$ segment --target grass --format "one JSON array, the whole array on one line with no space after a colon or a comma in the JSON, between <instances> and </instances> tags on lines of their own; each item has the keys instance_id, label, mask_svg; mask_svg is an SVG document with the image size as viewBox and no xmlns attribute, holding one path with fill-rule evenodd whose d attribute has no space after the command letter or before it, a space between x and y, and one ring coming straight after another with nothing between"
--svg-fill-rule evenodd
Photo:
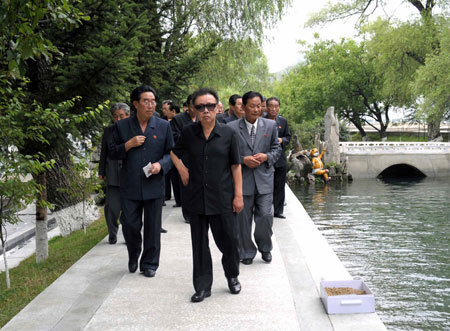
<instances>
[{"instance_id":1,"label":"grass","mask_svg":"<svg viewBox=\"0 0 450 331\"><path fill-rule=\"evenodd\" d=\"M86 234L81 230L74 232L66 237L57 236L49 241L49 257L46 261L36 264L34 254L20 263L20 265L10 270L11 288L7 290L6 286L5 273L0 274L0 328L2 327L19 312L40 293L44 290L86 253L106 236L108 232L103 214L100 218L89 226ZM3 256L0 262L3 263Z\"/></svg>"}]
</instances>

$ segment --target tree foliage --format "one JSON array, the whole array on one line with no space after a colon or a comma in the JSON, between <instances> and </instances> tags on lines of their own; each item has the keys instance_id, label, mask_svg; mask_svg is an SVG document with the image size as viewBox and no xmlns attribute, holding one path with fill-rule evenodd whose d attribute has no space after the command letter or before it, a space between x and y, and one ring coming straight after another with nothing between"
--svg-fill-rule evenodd
<instances>
[{"instance_id":1,"label":"tree foliage","mask_svg":"<svg viewBox=\"0 0 450 331\"><path fill-rule=\"evenodd\" d=\"M346 18L352 16L359 16L361 22L365 22L370 16L374 14L377 9L383 9L387 7L389 0L348 0L346 1L339 1L335 3L330 2L323 9L311 16L306 25L312 26L316 24L322 24ZM433 12L437 7L444 15L450 8L450 1L446 0L407 0L403 2L402 6L414 8L420 13L421 17L425 19L433 16Z\"/></svg>"},{"instance_id":2,"label":"tree foliage","mask_svg":"<svg viewBox=\"0 0 450 331\"><path fill-rule=\"evenodd\" d=\"M311 46L305 54L306 61L293 71L283 78L282 83L277 88L278 95L283 95L285 90L290 92L286 99L289 113L294 116L294 120L307 121L312 120L318 117L323 118L328 107L334 106L341 119L345 118L356 126L364 138L366 134L362 125L368 124L378 130L382 139L386 136L386 129L389 123L389 114L392 104L392 95L383 90L383 77L379 75L375 69L376 58L369 53L364 42L358 43L352 40L343 40L339 43L332 41L320 41ZM377 122L379 126L374 126L371 122Z\"/></svg>"},{"instance_id":3,"label":"tree foliage","mask_svg":"<svg viewBox=\"0 0 450 331\"><path fill-rule=\"evenodd\" d=\"M235 93L242 94L246 91L253 90L257 90L266 95L269 94L273 78L269 71L266 58L258 44L250 39L244 40L228 40L221 42L215 52L202 66L201 70L191 80L189 90L193 90L199 87L209 87L218 91L223 100L221 100L226 102L227 97ZM198 44L203 45L200 41Z\"/></svg>"},{"instance_id":4,"label":"tree foliage","mask_svg":"<svg viewBox=\"0 0 450 331\"><path fill-rule=\"evenodd\" d=\"M417 77L412 86L417 95L423 95L423 100L420 105L421 113L426 114L426 116L434 118L439 121L443 118L449 120L450 118L450 27L447 22L443 27L439 34L439 38L441 47L440 52L430 53L426 56L425 65L417 69Z\"/></svg>"},{"instance_id":5,"label":"tree foliage","mask_svg":"<svg viewBox=\"0 0 450 331\"><path fill-rule=\"evenodd\" d=\"M440 136L440 123L446 111L444 104L434 102L435 98L428 92L420 88L425 88L424 81L424 72L433 71L433 68L423 69L435 61L425 60L440 54L442 48L440 35L439 31L448 27L448 17L450 6L450 1L446 0L408 0L403 2L402 6L408 6L416 9L421 17L407 22L397 23L381 19L370 25L369 29L365 28L365 32L370 31L371 37L368 48L380 57L377 70L384 75L385 83L383 87L385 91L395 91L393 103L399 106L411 109L414 114L417 107L417 101L420 101L418 105L421 110L420 115L424 115L428 124L428 138L432 140ZM388 2L384 0L351 0L330 5L311 17L308 23L312 25L319 23L324 23L359 14L361 23L367 22L368 17L374 13L377 8L384 8ZM413 83L417 77L421 77L421 83ZM446 82L441 80L442 85L446 87ZM437 111L438 103L442 108Z\"/></svg>"}]
</instances>

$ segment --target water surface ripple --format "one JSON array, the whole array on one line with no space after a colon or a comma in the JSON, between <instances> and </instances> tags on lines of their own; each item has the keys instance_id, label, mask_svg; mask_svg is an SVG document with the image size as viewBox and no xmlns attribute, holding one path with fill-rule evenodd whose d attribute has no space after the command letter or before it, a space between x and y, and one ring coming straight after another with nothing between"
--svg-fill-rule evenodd
<instances>
[{"instance_id":1,"label":"water surface ripple","mask_svg":"<svg viewBox=\"0 0 450 331\"><path fill-rule=\"evenodd\" d=\"M363 279L376 295L376 311L389 330L450 330L450 178L440 179L425 178L420 180L402 180L385 182L380 180L358 180L349 184L337 184L294 188L295 193L317 226L351 274L356 279Z\"/></svg>"}]
</instances>

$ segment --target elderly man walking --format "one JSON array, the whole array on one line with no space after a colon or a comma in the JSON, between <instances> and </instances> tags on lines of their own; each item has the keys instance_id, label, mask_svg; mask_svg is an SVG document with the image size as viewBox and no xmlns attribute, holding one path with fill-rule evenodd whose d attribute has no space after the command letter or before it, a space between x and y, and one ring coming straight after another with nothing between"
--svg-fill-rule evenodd
<instances>
[{"instance_id":1,"label":"elderly man walking","mask_svg":"<svg viewBox=\"0 0 450 331\"><path fill-rule=\"evenodd\" d=\"M113 140L114 125L110 125L104 129L104 132L102 137L100 158L98 174L100 180L106 180L106 200L104 208L104 213L109 235L109 244L116 244L117 240L118 222L121 210L120 195L120 166L119 161L110 159L108 151L108 143ZM111 109L114 124L121 120L129 117L130 113L130 109L128 105L124 103L115 103Z\"/></svg>"},{"instance_id":2,"label":"elderly man walking","mask_svg":"<svg viewBox=\"0 0 450 331\"><path fill-rule=\"evenodd\" d=\"M136 271L139 263L140 269L146 277L154 277L159 265L162 207L165 192L164 185L164 174L168 172L172 166L169 153L173 145L173 137L169 122L154 116L157 96L156 92L151 86L143 85L131 91L131 102L136 110L135 116L120 121L116 124L113 143L108 146L112 158L122 160L121 179L121 189L122 212L121 222L129 256L128 268L131 273ZM144 227L142 240L141 231Z\"/></svg>"}]
</instances>

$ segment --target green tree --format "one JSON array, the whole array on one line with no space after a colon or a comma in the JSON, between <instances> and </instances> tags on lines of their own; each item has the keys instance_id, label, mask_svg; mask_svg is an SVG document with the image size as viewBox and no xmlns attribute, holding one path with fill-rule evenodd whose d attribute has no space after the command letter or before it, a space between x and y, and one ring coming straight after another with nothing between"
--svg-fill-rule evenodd
<instances>
[{"instance_id":1,"label":"green tree","mask_svg":"<svg viewBox=\"0 0 450 331\"><path fill-rule=\"evenodd\" d=\"M0 102L2 118L11 117L11 123L16 139L10 140L9 144L20 151L21 155L34 161L36 165L52 163L46 152L54 146L69 146L67 137L70 132L75 136L79 133L80 122L88 116L92 118L97 114L93 111L88 111L88 115L84 114L72 114L67 110L75 108L76 98L52 103L45 105L38 98L33 96L32 91L36 88L34 80L27 80L37 68L44 71L45 66L40 64L51 64L52 59L59 55L57 47L48 39L43 27L47 25L56 26L62 30L70 31L73 27L79 25L84 18L79 10L73 7L69 1L60 0L31 2L17 1L0 2L0 21L2 28L0 32L1 47L0 52L0 77L1 85ZM46 212L47 202L46 179L45 172L49 167L35 167L34 171L29 170L35 179L37 188L36 205L36 259L38 263L48 257Z\"/></svg>"},{"instance_id":2,"label":"green tree","mask_svg":"<svg viewBox=\"0 0 450 331\"><path fill-rule=\"evenodd\" d=\"M269 94L273 78L269 71L266 58L259 45L250 39L244 40L230 40L224 41L219 45L214 54L206 62L202 64L202 68L192 79L189 89L194 90L199 87L207 86L216 89L222 98L226 103L228 96L235 93L242 94L246 91L253 90L261 91L265 95Z\"/></svg>"},{"instance_id":3,"label":"green tree","mask_svg":"<svg viewBox=\"0 0 450 331\"><path fill-rule=\"evenodd\" d=\"M389 114L392 104L392 95L382 89L383 83L383 77L378 75L374 65L377 59L368 52L364 42L358 43L352 40L343 40L339 43L332 41L318 41L305 54L305 62L293 71L283 78L282 82L276 89L280 96L287 91L288 95L286 99L289 113L293 114L297 120L312 120L318 117L322 118L328 107L334 106L340 117L348 120L356 126L364 139L366 135L363 126L368 124L378 131L382 139L386 137L386 130L389 124ZM379 127L372 124L373 121L378 123Z\"/></svg>"},{"instance_id":4,"label":"green tree","mask_svg":"<svg viewBox=\"0 0 450 331\"><path fill-rule=\"evenodd\" d=\"M361 22L366 21L378 8L385 9L389 1L387 0L348 0L344 2L340 1L335 3L328 3L328 5L318 12L312 15L306 24L310 26L317 24L321 24L347 18L351 16L359 16ZM444 15L450 7L450 1L446 0L407 0L402 2L402 6L414 8L418 11L423 19L426 19L433 16L433 10L437 8L441 10Z\"/></svg>"},{"instance_id":5,"label":"green tree","mask_svg":"<svg viewBox=\"0 0 450 331\"><path fill-rule=\"evenodd\" d=\"M448 25L441 22L448 22L448 16L450 5L450 1L446 0L437 1L433 0L410 0L402 2L404 6L409 6L416 9L420 15L420 19L393 25L387 21L380 20L371 26L372 38L368 47L385 60L383 65L381 60L378 70L386 76L384 90L396 90L396 95L393 101L394 105L410 108L414 111L417 100L422 100L422 105L418 104L420 108L430 110L430 113L424 112L428 125L428 139L432 140L440 136L440 123L442 119L438 114L445 114L445 108L439 111L433 110L428 106L432 101L427 101L428 95L417 87L424 85L413 83L417 76L417 70L428 64L424 61L428 56L440 54L441 49L439 30ZM360 22L367 22L368 17L379 7L383 7L387 4L386 0L377 1L371 0L351 0L344 3L340 2L329 6L311 17L309 24L325 23L354 15L360 15ZM410 87L415 84L415 88Z\"/></svg>"},{"instance_id":6,"label":"green tree","mask_svg":"<svg viewBox=\"0 0 450 331\"><path fill-rule=\"evenodd\" d=\"M425 65L418 67L416 80L412 84L413 88L417 95L423 95L423 100L420 104L420 111L435 122L440 122L442 118L450 120L450 28L447 22L440 31L439 36L440 46L441 44L440 52L431 53L426 56Z\"/></svg>"},{"instance_id":7,"label":"green tree","mask_svg":"<svg viewBox=\"0 0 450 331\"><path fill-rule=\"evenodd\" d=\"M23 155L18 152L17 148L21 146L25 140L30 138L37 140L43 139L43 135L41 129L37 127L31 127L27 130L23 131L20 122L20 118L23 112L24 105L22 100L23 94L20 90L12 90L7 84L1 84L0 91L3 96L8 95L13 97L7 100L3 97L0 97L0 114L1 118L0 125L0 240L4 254L3 253L5 267L7 288L10 287L9 271L6 256L7 247L6 246L7 237L6 224L14 224L20 220L15 213L28 204L34 201L36 197L44 188L40 186L33 180L26 177L31 173L35 175L44 171L52 166L54 162L39 162L39 155ZM47 208L47 203L44 201L40 203L40 208ZM0 79L3 83L7 81Z\"/></svg>"}]
</instances>

